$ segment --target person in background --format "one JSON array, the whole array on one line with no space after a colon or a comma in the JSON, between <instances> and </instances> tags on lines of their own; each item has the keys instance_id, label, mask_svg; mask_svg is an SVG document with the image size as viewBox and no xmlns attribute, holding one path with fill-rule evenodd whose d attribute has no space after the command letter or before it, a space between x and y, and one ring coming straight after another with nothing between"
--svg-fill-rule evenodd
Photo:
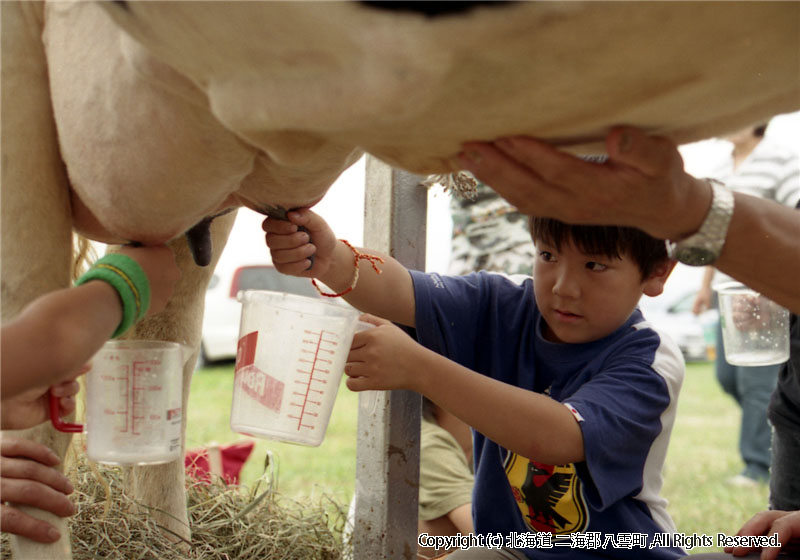
<instances>
[{"instance_id":1,"label":"person in background","mask_svg":"<svg viewBox=\"0 0 800 560\"><path fill-rule=\"evenodd\" d=\"M527 137L509 137L490 142L467 142L453 162L454 169L465 168L490 185L523 212L584 224L617 223L639 228L659 239L670 240L670 253L680 261L693 266L711 265L792 311L790 334L790 358L781 370L768 415L774 426L770 499L772 511L758 513L739 530L740 535L778 535L784 549L800 542L800 439L800 294L797 283L800 275L800 215L797 211L773 201L737 192L726 195L725 191L686 173L676 145L668 139L649 135L633 127L616 127L608 133L605 143L609 159L606 164L593 166L542 141ZM766 547L759 553L762 560L775 560L781 547ZM756 549L738 547L725 549L736 556L754 553Z\"/></svg>"},{"instance_id":2,"label":"person in background","mask_svg":"<svg viewBox=\"0 0 800 560\"><path fill-rule=\"evenodd\" d=\"M163 311L180 275L171 248L161 247L123 247L116 253L103 257L79 279L76 286L44 294L25 307L17 317L3 324L0 332L2 383L2 400L0 410L3 430L30 428L49 419L49 392L58 398L60 413L65 416L75 410L75 397L79 389L76 378L87 371L86 363L109 338L121 335L140 318ZM30 505L60 516L71 516L75 509L67 497L73 490L68 479L55 468L61 461L51 450L42 444L3 434L0 443L0 530L45 543L55 542L61 537L55 527L21 512L14 504Z\"/></svg>"},{"instance_id":3,"label":"person in background","mask_svg":"<svg viewBox=\"0 0 800 560\"><path fill-rule=\"evenodd\" d=\"M721 323L717 327L716 376L723 390L735 400L741 409L739 450L744 466L743 471L729 480L732 484L741 486L769 482L771 430L767 417L767 409L771 395L776 385L780 364L754 367L731 365L725 359ZM754 127L748 127L726 137L733 145L731 156L712 174L729 189L774 201L793 208L800 199L800 158L797 152L765 136L767 123ZM712 285L731 281L731 277L725 274L715 274L715 269L709 266L705 269L702 282L694 303L693 312L699 315L717 303Z\"/></svg>"}]
</instances>

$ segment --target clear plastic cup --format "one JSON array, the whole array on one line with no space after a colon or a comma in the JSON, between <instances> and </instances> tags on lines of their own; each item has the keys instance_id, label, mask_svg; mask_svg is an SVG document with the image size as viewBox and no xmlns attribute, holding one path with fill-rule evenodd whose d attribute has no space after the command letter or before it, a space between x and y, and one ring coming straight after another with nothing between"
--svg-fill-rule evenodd
<instances>
[{"instance_id":1,"label":"clear plastic cup","mask_svg":"<svg viewBox=\"0 0 800 560\"><path fill-rule=\"evenodd\" d=\"M51 419L57 430L73 432L86 431L87 456L96 462L117 465L140 465L165 463L181 458L182 385L183 365L188 354L182 345L172 342L144 340L108 341L92 359L90 371L86 375L86 425L62 423L57 415L57 400L54 415L51 401Z\"/></svg>"},{"instance_id":2,"label":"clear plastic cup","mask_svg":"<svg viewBox=\"0 0 800 560\"><path fill-rule=\"evenodd\" d=\"M723 343L726 361L732 365L745 366L760 366L784 363L789 357L789 311L755 291L737 282L728 282L715 287L719 297L720 320L722 325Z\"/></svg>"},{"instance_id":3,"label":"clear plastic cup","mask_svg":"<svg viewBox=\"0 0 800 560\"><path fill-rule=\"evenodd\" d=\"M230 423L232 430L243 434L312 446L319 446L324 438L354 334L359 323L357 310L334 302L279 292L248 290L238 294L243 306L235 371L235 380Z\"/></svg>"}]
</instances>

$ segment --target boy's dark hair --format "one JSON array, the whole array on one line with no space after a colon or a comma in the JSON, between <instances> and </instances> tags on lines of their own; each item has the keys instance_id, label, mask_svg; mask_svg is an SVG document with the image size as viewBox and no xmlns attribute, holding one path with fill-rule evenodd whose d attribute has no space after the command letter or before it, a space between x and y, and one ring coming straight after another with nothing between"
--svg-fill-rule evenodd
<instances>
[{"instance_id":1,"label":"boy's dark hair","mask_svg":"<svg viewBox=\"0 0 800 560\"><path fill-rule=\"evenodd\" d=\"M630 257L639 267L642 280L647 279L655 270L657 266L668 260L665 241L656 239L636 228L615 226L595 226L566 224L558 220L530 216L529 221L530 232L534 243L542 242L559 250L564 242L571 242L576 248L585 253L605 256L611 258L619 258L623 255Z\"/></svg>"}]
</instances>

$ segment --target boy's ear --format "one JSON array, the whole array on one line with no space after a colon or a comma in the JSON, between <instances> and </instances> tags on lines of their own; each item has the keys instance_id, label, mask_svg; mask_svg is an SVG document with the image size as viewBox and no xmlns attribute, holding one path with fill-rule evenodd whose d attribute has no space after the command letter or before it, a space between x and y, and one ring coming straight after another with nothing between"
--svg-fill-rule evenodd
<instances>
[{"instance_id":1,"label":"boy's ear","mask_svg":"<svg viewBox=\"0 0 800 560\"><path fill-rule=\"evenodd\" d=\"M658 296L663 292L664 286L667 280L677 263L677 261L670 259L668 259L661 262L653 271L648 278L644 280L643 289L643 294L652 297Z\"/></svg>"}]
</instances>

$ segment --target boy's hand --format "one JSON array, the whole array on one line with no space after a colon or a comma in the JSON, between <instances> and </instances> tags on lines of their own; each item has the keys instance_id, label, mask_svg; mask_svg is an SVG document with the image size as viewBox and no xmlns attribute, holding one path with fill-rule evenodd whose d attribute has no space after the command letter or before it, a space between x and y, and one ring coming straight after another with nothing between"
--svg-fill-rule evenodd
<instances>
[{"instance_id":1,"label":"boy's hand","mask_svg":"<svg viewBox=\"0 0 800 560\"><path fill-rule=\"evenodd\" d=\"M416 390L416 377L420 370L414 367L414 357L419 352L428 351L390 321L366 314L361 316L360 320L375 325L375 327L355 334L345 368L345 372L348 377L346 384L351 391L406 389Z\"/></svg>"},{"instance_id":2,"label":"boy's hand","mask_svg":"<svg viewBox=\"0 0 800 560\"><path fill-rule=\"evenodd\" d=\"M302 277L322 277L330 268L334 250L337 243L334 233L325 221L317 214L308 209L292 210L287 213L287 220L283 220L267 217L262 224L267 246L270 250L273 264L277 270L283 274ZM304 226L308 232L299 231L299 226ZM313 266L309 257L315 254Z\"/></svg>"},{"instance_id":3,"label":"boy's hand","mask_svg":"<svg viewBox=\"0 0 800 560\"><path fill-rule=\"evenodd\" d=\"M13 504L23 504L45 510L62 517L71 516L76 510L66 495L73 493L73 487L65 476L52 467L57 466L61 460L48 448L36 442L5 436L0 441L0 510L0 524L2 531L24 536L38 542L49 543L57 541L60 537L56 529L50 524L32 517L18 510Z\"/></svg>"},{"instance_id":4,"label":"boy's hand","mask_svg":"<svg viewBox=\"0 0 800 560\"><path fill-rule=\"evenodd\" d=\"M119 252L128 256L136 261L147 275L150 286L150 304L147 315L154 315L163 310L172 294L175 286L180 277L180 271L176 264L173 251L165 245L159 246L135 247L123 246Z\"/></svg>"},{"instance_id":5,"label":"boy's hand","mask_svg":"<svg viewBox=\"0 0 800 560\"><path fill-rule=\"evenodd\" d=\"M3 400L0 410L0 427L5 430L30 428L50 419L48 388L29 390L14 397ZM75 410L76 404L75 395L79 392L80 388L77 377L87 372L90 366L86 364L72 378L49 388L53 395L59 399L60 416L67 416Z\"/></svg>"}]
</instances>

